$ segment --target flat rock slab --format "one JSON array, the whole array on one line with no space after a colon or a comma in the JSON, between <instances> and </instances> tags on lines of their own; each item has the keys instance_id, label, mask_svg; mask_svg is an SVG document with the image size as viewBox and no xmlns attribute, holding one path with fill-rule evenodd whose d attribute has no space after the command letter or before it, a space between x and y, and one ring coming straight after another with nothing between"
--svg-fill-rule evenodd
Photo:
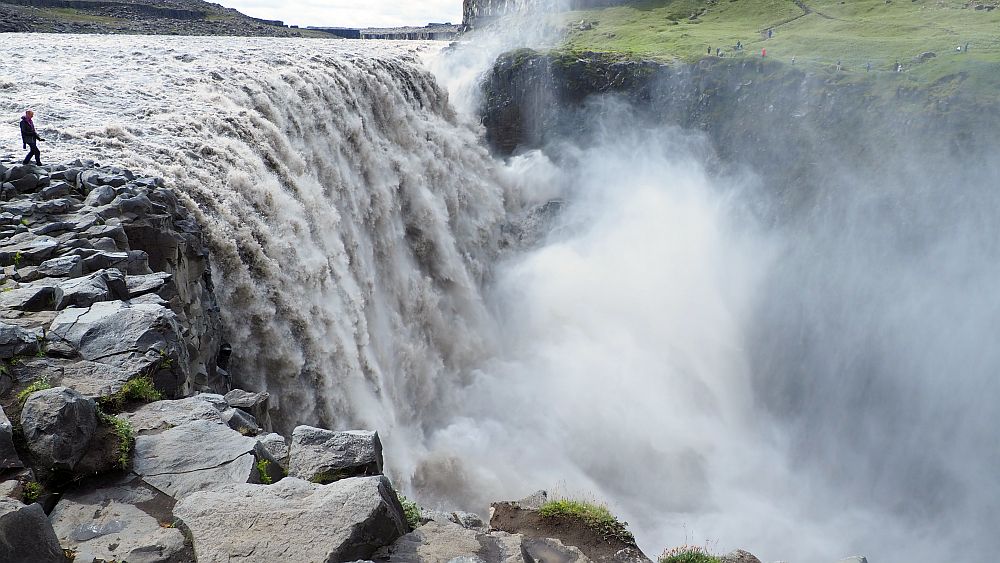
<instances>
[{"instance_id":1,"label":"flat rock slab","mask_svg":"<svg viewBox=\"0 0 1000 563\"><path fill-rule=\"evenodd\" d=\"M173 561L185 550L183 533L178 529L161 527L157 519L135 506L156 499L157 493L144 488L126 485L99 489L85 494L69 494L59 501L49 518L62 547L77 552L77 558L90 561L98 558L110 561L127 561L131 563L165 563Z\"/></svg>"},{"instance_id":2,"label":"flat rock slab","mask_svg":"<svg viewBox=\"0 0 1000 563\"><path fill-rule=\"evenodd\" d=\"M293 431L290 449L289 468L289 475L314 482L327 483L342 478L361 475L377 475L382 473L383 462L382 447L377 432L371 431L332 431L306 426L298 426Z\"/></svg>"},{"instance_id":3,"label":"flat rock slab","mask_svg":"<svg viewBox=\"0 0 1000 563\"><path fill-rule=\"evenodd\" d=\"M253 452L256 440L239 434L228 427L209 420L195 420L156 434L137 436L133 460L133 471L150 484L166 494L179 499L196 491L233 483L245 483L249 480L254 464Z\"/></svg>"},{"instance_id":4,"label":"flat rock slab","mask_svg":"<svg viewBox=\"0 0 1000 563\"><path fill-rule=\"evenodd\" d=\"M35 504L26 506L20 502L12 499L0 497L0 561L7 563L65 563L66 559L63 553L56 535L41 505Z\"/></svg>"},{"instance_id":5,"label":"flat rock slab","mask_svg":"<svg viewBox=\"0 0 1000 563\"><path fill-rule=\"evenodd\" d=\"M199 561L284 561L337 562L367 559L379 548L392 543L408 530L402 510L388 480L383 476L347 479L324 486L289 477L273 485L228 485L217 490L195 493L180 501L173 512L188 526L193 536L196 555Z\"/></svg>"},{"instance_id":6,"label":"flat rock slab","mask_svg":"<svg viewBox=\"0 0 1000 563\"><path fill-rule=\"evenodd\" d=\"M169 429L190 422L200 420L208 421L222 426L223 424L219 408L201 395L177 400L159 401L150 403L141 407L132 413L125 414L137 434Z\"/></svg>"},{"instance_id":7,"label":"flat rock slab","mask_svg":"<svg viewBox=\"0 0 1000 563\"><path fill-rule=\"evenodd\" d=\"M459 561L466 562L499 563L533 563L541 561L548 563L588 563L592 562L578 548L564 545L558 540L529 538L522 535L502 532L487 533L466 528L460 525L448 522L432 521L402 537L390 546L377 551L372 558L375 562L398 563L446 563Z\"/></svg>"}]
</instances>

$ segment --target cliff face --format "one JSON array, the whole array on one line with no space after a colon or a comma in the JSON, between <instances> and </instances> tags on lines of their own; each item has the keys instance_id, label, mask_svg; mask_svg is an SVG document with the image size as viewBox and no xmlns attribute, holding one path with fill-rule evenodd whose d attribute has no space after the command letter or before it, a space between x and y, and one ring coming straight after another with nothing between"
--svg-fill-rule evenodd
<instances>
[{"instance_id":1,"label":"cliff face","mask_svg":"<svg viewBox=\"0 0 1000 563\"><path fill-rule=\"evenodd\" d=\"M611 99L623 100L649 124L674 125L704 133L720 161L752 167L775 190L792 190L785 203L797 204L809 199L821 186L825 173L816 166L867 166L881 153L885 160L876 167L879 174L892 175L894 166L911 168L917 162L932 175L963 174L968 170L955 170L957 161L990 162L989 152L1000 145L1000 107L982 103L964 92L961 76L947 77L922 89L904 83L854 76L807 72L792 66L755 59L706 59L695 65L670 65L593 53L543 54L524 49L501 56L485 80L482 116L490 146L503 155L534 148L559 138L579 138L593 128L594 107Z\"/></svg>"}]
</instances>

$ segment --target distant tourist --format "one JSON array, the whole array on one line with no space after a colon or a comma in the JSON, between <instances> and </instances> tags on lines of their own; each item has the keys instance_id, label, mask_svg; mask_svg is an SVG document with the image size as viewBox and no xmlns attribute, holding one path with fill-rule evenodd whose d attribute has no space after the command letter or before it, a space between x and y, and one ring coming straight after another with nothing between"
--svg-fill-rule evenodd
<instances>
[{"instance_id":1,"label":"distant tourist","mask_svg":"<svg viewBox=\"0 0 1000 563\"><path fill-rule=\"evenodd\" d=\"M720 56L721 58L721 48L716 48L716 56Z\"/></svg>"},{"instance_id":2,"label":"distant tourist","mask_svg":"<svg viewBox=\"0 0 1000 563\"><path fill-rule=\"evenodd\" d=\"M710 57L712 53L712 49L711 46L708 46L707 51L707 53Z\"/></svg>"},{"instance_id":3,"label":"distant tourist","mask_svg":"<svg viewBox=\"0 0 1000 563\"><path fill-rule=\"evenodd\" d=\"M796 57L794 55L791 59L791 64L794 65L795 65L796 61Z\"/></svg>"},{"instance_id":4,"label":"distant tourist","mask_svg":"<svg viewBox=\"0 0 1000 563\"><path fill-rule=\"evenodd\" d=\"M23 164L28 165L33 156L37 165L41 166L40 152L37 146L37 141L45 141L37 133L36 129L33 123L34 112L30 109L25 112L20 121L20 129L24 148L30 148L30 151L23 161Z\"/></svg>"},{"instance_id":5,"label":"distant tourist","mask_svg":"<svg viewBox=\"0 0 1000 563\"><path fill-rule=\"evenodd\" d=\"M970 45L971 44L967 42L964 47L964 52L968 53Z\"/></svg>"},{"instance_id":6,"label":"distant tourist","mask_svg":"<svg viewBox=\"0 0 1000 563\"><path fill-rule=\"evenodd\" d=\"M762 53L762 58L766 58L767 53L766 48L762 48L761 55Z\"/></svg>"},{"instance_id":7,"label":"distant tourist","mask_svg":"<svg viewBox=\"0 0 1000 563\"><path fill-rule=\"evenodd\" d=\"M868 60L866 67L866 71L869 72L871 71L872 67L872 63L869 61Z\"/></svg>"},{"instance_id":8,"label":"distant tourist","mask_svg":"<svg viewBox=\"0 0 1000 563\"><path fill-rule=\"evenodd\" d=\"M837 71L841 71L842 69L842 64L840 60L837 61L836 69Z\"/></svg>"},{"instance_id":9,"label":"distant tourist","mask_svg":"<svg viewBox=\"0 0 1000 563\"><path fill-rule=\"evenodd\" d=\"M738 41L736 45L736 49L738 50L742 50L743 47L741 41Z\"/></svg>"},{"instance_id":10,"label":"distant tourist","mask_svg":"<svg viewBox=\"0 0 1000 563\"><path fill-rule=\"evenodd\" d=\"M773 29L769 29L767 33L769 39L773 37Z\"/></svg>"}]
</instances>

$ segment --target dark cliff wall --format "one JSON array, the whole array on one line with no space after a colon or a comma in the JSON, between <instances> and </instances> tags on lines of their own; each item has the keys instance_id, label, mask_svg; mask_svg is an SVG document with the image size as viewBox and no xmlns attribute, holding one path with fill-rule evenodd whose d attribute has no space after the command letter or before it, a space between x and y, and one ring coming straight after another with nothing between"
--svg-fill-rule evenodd
<instances>
[{"instance_id":1,"label":"dark cliff wall","mask_svg":"<svg viewBox=\"0 0 1000 563\"><path fill-rule=\"evenodd\" d=\"M498 18L510 14L540 11L557 11L609 6L623 4L626 0L464 0L463 7L463 24L470 26L474 26L496 20Z\"/></svg>"}]
</instances>

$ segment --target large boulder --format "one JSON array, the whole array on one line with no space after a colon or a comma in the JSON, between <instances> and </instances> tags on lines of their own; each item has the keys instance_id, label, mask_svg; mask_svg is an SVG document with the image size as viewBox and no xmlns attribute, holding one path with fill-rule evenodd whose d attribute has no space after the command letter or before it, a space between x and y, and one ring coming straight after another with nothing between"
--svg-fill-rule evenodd
<instances>
[{"instance_id":1,"label":"large boulder","mask_svg":"<svg viewBox=\"0 0 1000 563\"><path fill-rule=\"evenodd\" d=\"M20 419L25 439L32 454L45 468L71 470L84 455L97 426L96 406L94 401L67 387L56 387L34 393L28 397L22 410Z\"/></svg>"},{"instance_id":2,"label":"large boulder","mask_svg":"<svg viewBox=\"0 0 1000 563\"><path fill-rule=\"evenodd\" d=\"M64 342L77 350L84 359L105 363L128 369L136 373L154 371L154 381L159 389L171 396L181 395L189 391L188 350L175 314L170 309L158 304L132 304L119 301L97 302L88 308L71 307L64 310L51 324L48 336L50 340Z\"/></svg>"},{"instance_id":3,"label":"large boulder","mask_svg":"<svg viewBox=\"0 0 1000 563\"><path fill-rule=\"evenodd\" d=\"M247 483L251 476L255 465L254 450L256 440L242 435L217 422L209 420L194 420L155 434L141 435L136 438L132 469L147 483L166 494L179 499L197 491L217 488L223 485L237 483Z\"/></svg>"},{"instance_id":4,"label":"large boulder","mask_svg":"<svg viewBox=\"0 0 1000 563\"><path fill-rule=\"evenodd\" d=\"M138 486L123 485L99 489L85 493L71 493L62 498L50 515L50 521L62 547L75 552L77 561L127 561L131 563L164 563L178 561L185 549L183 533L176 528L161 526L161 522L136 506L164 501L156 491Z\"/></svg>"},{"instance_id":5,"label":"large boulder","mask_svg":"<svg viewBox=\"0 0 1000 563\"><path fill-rule=\"evenodd\" d=\"M343 480L325 487L290 477L272 485L229 485L216 490L199 492L182 499L173 512L190 529L198 561L228 561L253 555L253 560L266 561L340 562L367 559L380 547L390 544L405 533L408 529L401 507L389 481L383 476Z\"/></svg>"},{"instance_id":6,"label":"large boulder","mask_svg":"<svg viewBox=\"0 0 1000 563\"><path fill-rule=\"evenodd\" d=\"M65 563L66 559L55 533L41 505L33 504L27 506L16 500L0 497L0 563Z\"/></svg>"},{"instance_id":7,"label":"large boulder","mask_svg":"<svg viewBox=\"0 0 1000 563\"><path fill-rule=\"evenodd\" d=\"M290 449L289 468L289 475L318 483L329 483L343 478L362 475L377 475L382 473L383 462L382 447L377 432L371 431L331 431L308 426L298 426L293 431Z\"/></svg>"},{"instance_id":8,"label":"large boulder","mask_svg":"<svg viewBox=\"0 0 1000 563\"><path fill-rule=\"evenodd\" d=\"M233 389L225 395L225 400L230 406L244 411L250 414L261 428L270 433L272 426L268 410L269 398L269 393L265 392L254 393L238 389Z\"/></svg>"},{"instance_id":9,"label":"large boulder","mask_svg":"<svg viewBox=\"0 0 1000 563\"><path fill-rule=\"evenodd\" d=\"M0 471L23 467L22 463L13 444L13 431L11 422L0 406Z\"/></svg>"},{"instance_id":10,"label":"large boulder","mask_svg":"<svg viewBox=\"0 0 1000 563\"><path fill-rule=\"evenodd\" d=\"M204 395L175 400L158 401L144 405L133 412L125 415L129 421L134 431L138 434L165 430L198 420L205 420L222 426L222 421L219 407L211 401L205 399Z\"/></svg>"}]
</instances>

